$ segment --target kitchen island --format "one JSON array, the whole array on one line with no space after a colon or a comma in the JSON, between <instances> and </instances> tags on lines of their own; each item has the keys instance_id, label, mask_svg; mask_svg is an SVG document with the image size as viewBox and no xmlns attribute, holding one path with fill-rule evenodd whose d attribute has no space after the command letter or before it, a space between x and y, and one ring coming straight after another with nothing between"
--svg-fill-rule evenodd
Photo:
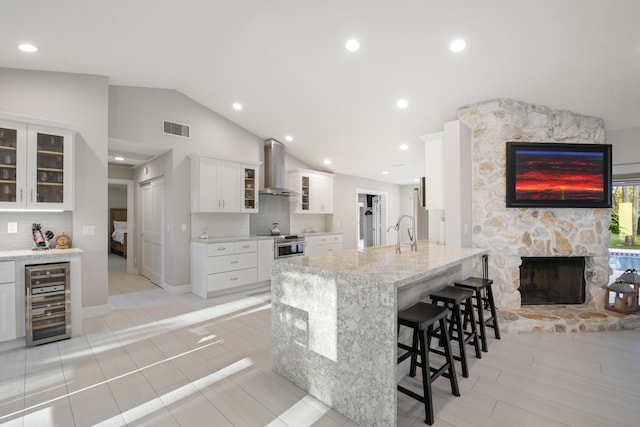
<instances>
[{"instance_id":1,"label":"kitchen island","mask_svg":"<svg viewBox=\"0 0 640 427\"><path fill-rule=\"evenodd\" d=\"M419 241L417 252L411 252L409 247L403 247L402 254L396 254L393 246L352 250L286 259L274 263L272 274L272 349L273 371L291 381L331 407L361 425L387 427L396 425L396 383L408 370L396 367L397 314L399 310L427 297L430 292L473 274L475 259L479 260L486 250L477 248L456 248Z\"/></svg>"}]
</instances>

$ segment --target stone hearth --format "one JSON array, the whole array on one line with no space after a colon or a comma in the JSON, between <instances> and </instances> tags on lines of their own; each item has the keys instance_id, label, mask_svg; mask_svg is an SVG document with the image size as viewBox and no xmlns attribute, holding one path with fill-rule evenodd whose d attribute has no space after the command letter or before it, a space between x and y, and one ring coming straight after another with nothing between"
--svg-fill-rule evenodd
<instances>
[{"instance_id":1,"label":"stone hearth","mask_svg":"<svg viewBox=\"0 0 640 427\"><path fill-rule=\"evenodd\" d=\"M537 305L533 306L524 306L520 309L508 310L499 310L498 318L501 331L509 333L549 332L558 333L595 332L640 328L640 314L623 315L615 312L602 309L594 309L584 305Z\"/></svg>"}]
</instances>

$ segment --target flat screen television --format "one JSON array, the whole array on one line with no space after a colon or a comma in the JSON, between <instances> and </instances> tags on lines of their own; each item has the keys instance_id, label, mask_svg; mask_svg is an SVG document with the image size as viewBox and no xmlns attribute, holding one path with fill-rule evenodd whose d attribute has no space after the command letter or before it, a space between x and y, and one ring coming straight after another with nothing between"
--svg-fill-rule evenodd
<instances>
[{"instance_id":1,"label":"flat screen television","mask_svg":"<svg viewBox=\"0 0 640 427\"><path fill-rule=\"evenodd\" d=\"M602 207L611 207L612 197L611 181L612 183L611 145L607 144L536 143L524 142L507 142L506 159L506 207L513 207L597 208Z\"/></svg>"}]
</instances>

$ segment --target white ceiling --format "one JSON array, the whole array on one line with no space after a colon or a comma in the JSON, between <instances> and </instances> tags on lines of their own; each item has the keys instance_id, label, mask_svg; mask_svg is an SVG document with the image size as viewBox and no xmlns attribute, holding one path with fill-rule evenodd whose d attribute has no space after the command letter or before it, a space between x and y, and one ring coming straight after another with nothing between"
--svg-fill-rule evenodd
<instances>
[{"instance_id":1,"label":"white ceiling","mask_svg":"<svg viewBox=\"0 0 640 427\"><path fill-rule=\"evenodd\" d=\"M505 97L603 118L608 130L640 126L640 0L447 0L322 0L135 0L88 1L84 0L3 1L0 16L0 66L106 75L112 84L176 89L263 138L273 137L285 143L289 153L318 168L400 184L410 183L424 172L424 150L418 136L440 131L444 122L455 119L458 107L490 98ZM457 55L448 50L449 43L458 36L467 39L467 49ZM26 40L40 48L36 54L24 54L15 47ZM343 48L348 38L358 38L361 48L356 54ZM401 111L394 104L398 98L408 99L409 107ZM243 103L243 111L233 110L233 102ZM397 149L402 142L409 145L407 152ZM321 163L327 157L333 161L328 168ZM283 140L287 133L295 138L293 142Z\"/></svg>"}]
</instances>

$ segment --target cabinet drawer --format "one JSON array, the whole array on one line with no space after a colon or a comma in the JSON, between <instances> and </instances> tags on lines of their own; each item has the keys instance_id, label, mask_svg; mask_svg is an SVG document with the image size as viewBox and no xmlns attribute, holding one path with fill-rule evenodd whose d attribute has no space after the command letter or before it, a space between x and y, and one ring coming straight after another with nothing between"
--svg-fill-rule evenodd
<instances>
[{"instance_id":1,"label":"cabinet drawer","mask_svg":"<svg viewBox=\"0 0 640 427\"><path fill-rule=\"evenodd\" d=\"M228 243L223 243L209 244L207 250L207 255L211 257L212 256L228 255L234 253L234 242L226 242Z\"/></svg>"},{"instance_id":2,"label":"cabinet drawer","mask_svg":"<svg viewBox=\"0 0 640 427\"><path fill-rule=\"evenodd\" d=\"M234 253L238 254L240 253L257 252L257 241L245 241L241 242L235 242L234 245Z\"/></svg>"},{"instance_id":3,"label":"cabinet drawer","mask_svg":"<svg viewBox=\"0 0 640 427\"><path fill-rule=\"evenodd\" d=\"M249 268L249 269L208 275L208 292L214 291L251 284L257 282L257 268Z\"/></svg>"},{"instance_id":4,"label":"cabinet drawer","mask_svg":"<svg viewBox=\"0 0 640 427\"><path fill-rule=\"evenodd\" d=\"M225 272L257 267L257 254L255 253L235 254L225 256L209 257L208 262L207 274Z\"/></svg>"},{"instance_id":5,"label":"cabinet drawer","mask_svg":"<svg viewBox=\"0 0 640 427\"><path fill-rule=\"evenodd\" d=\"M0 283L11 283L15 282L15 261L4 261L0 263Z\"/></svg>"},{"instance_id":6,"label":"cabinet drawer","mask_svg":"<svg viewBox=\"0 0 640 427\"><path fill-rule=\"evenodd\" d=\"M317 253L322 253L333 252L342 251L343 249L343 244L341 243L334 243L332 244L325 244L317 246L316 254Z\"/></svg>"},{"instance_id":7,"label":"cabinet drawer","mask_svg":"<svg viewBox=\"0 0 640 427\"><path fill-rule=\"evenodd\" d=\"M339 234L340 235L332 235L322 236L318 238L318 244L329 244L342 243L343 241L343 235Z\"/></svg>"}]
</instances>

